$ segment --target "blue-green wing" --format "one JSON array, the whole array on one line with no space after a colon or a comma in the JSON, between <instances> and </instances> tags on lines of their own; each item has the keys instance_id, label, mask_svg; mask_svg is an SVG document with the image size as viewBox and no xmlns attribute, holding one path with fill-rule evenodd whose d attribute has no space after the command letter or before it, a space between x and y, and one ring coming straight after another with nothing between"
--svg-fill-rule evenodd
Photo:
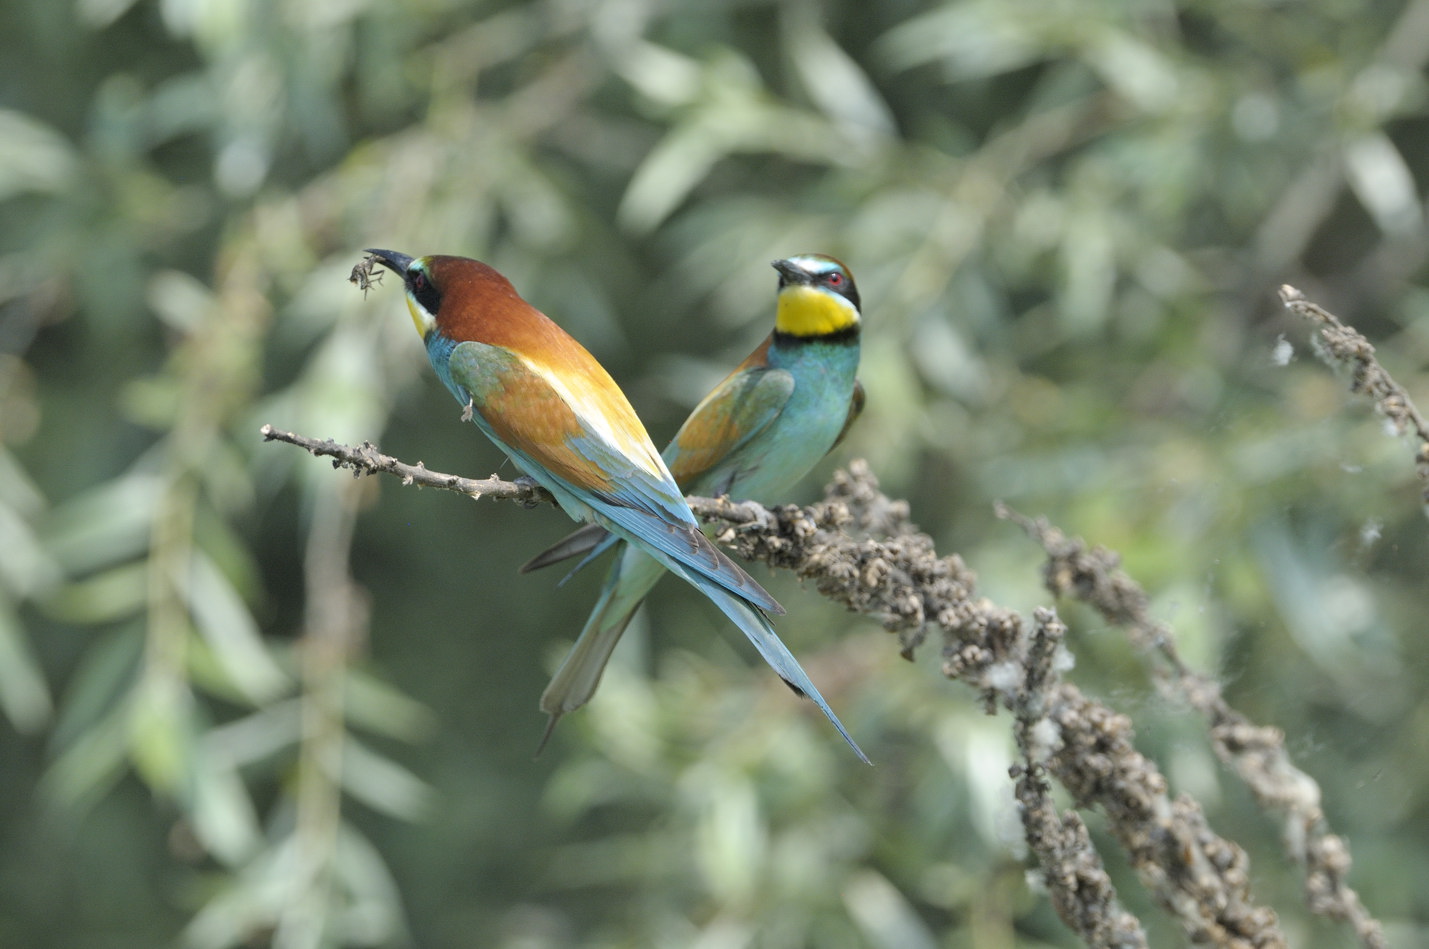
<instances>
[{"instance_id":1,"label":"blue-green wing","mask_svg":"<svg viewBox=\"0 0 1429 949\"><path fill-rule=\"evenodd\" d=\"M730 375L697 406L663 454L676 481L685 493L716 495L726 493L743 466L757 464L757 459L744 457L743 450L778 418L794 392L795 379L788 371L747 364Z\"/></svg>"},{"instance_id":2,"label":"blue-green wing","mask_svg":"<svg viewBox=\"0 0 1429 949\"><path fill-rule=\"evenodd\" d=\"M555 380L535 369L522 357L501 347L470 341L457 344L438 371L459 399L470 398L473 408L472 420L524 470L553 493L571 516L603 524L618 534L673 559L768 611L785 612L775 599L703 535L678 488L649 447L653 460L636 456L622 442L648 446L648 437L617 389L614 397L579 380Z\"/></svg>"}]
</instances>

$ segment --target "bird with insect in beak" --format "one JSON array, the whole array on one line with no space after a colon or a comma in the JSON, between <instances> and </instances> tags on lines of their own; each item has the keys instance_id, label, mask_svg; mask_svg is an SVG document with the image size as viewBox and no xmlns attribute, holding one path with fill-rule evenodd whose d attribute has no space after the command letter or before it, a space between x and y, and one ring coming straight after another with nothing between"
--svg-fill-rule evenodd
<instances>
[{"instance_id":1,"label":"bird with insect in beak","mask_svg":"<svg viewBox=\"0 0 1429 949\"><path fill-rule=\"evenodd\" d=\"M763 658L791 688L815 702L863 762L868 760L774 630L766 614L785 611L765 590L703 535L673 476L621 390L595 358L551 320L520 297L507 279L488 265L468 258L439 255L416 258L390 250L370 249L366 252L403 280L407 306L435 372L464 408L463 416L478 426L520 469L549 491L572 519L598 526L698 589L740 628Z\"/></svg>"},{"instance_id":2,"label":"bird with insect in beak","mask_svg":"<svg viewBox=\"0 0 1429 949\"><path fill-rule=\"evenodd\" d=\"M764 341L699 403L664 452L663 458L683 494L776 503L840 441L864 406L864 392L856 377L860 347L860 298L850 270L838 260L821 254L804 254L772 262L779 275L774 329ZM576 531L523 566L523 573L585 553L572 574L610 547L617 547L616 559L608 571L592 614L541 698L541 708L550 716L546 738L560 717L590 701L613 650L647 594L665 573L662 564L638 546L625 543L596 524Z\"/></svg>"}]
</instances>

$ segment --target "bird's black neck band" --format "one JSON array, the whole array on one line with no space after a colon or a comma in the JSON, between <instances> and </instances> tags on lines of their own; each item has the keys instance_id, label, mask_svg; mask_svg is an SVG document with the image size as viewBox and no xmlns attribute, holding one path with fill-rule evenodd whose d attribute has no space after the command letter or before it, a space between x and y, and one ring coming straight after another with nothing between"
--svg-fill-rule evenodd
<instances>
[{"instance_id":1,"label":"bird's black neck band","mask_svg":"<svg viewBox=\"0 0 1429 949\"><path fill-rule=\"evenodd\" d=\"M773 344L781 347L796 346L814 343L839 344L854 344L859 341L860 333L860 326L857 322L844 328L832 332L813 335L799 335L780 331L776 329L773 333Z\"/></svg>"}]
</instances>

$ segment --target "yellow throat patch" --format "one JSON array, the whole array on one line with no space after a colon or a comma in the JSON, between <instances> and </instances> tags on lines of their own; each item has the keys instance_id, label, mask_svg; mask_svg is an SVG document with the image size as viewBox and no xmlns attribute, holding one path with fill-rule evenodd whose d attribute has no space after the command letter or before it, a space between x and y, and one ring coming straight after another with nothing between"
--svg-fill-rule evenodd
<instances>
[{"instance_id":1,"label":"yellow throat patch","mask_svg":"<svg viewBox=\"0 0 1429 949\"><path fill-rule=\"evenodd\" d=\"M425 339L427 334L432 328L435 322L434 318L423 310L414 300L411 295L407 294L405 299L410 314L419 336Z\"/></svg>"},{"instance_id":2,"label":"yellow throat patch","mask_svg":"<svg viewBox=\"0 0 1429 949\"><path fill-rule=\"evenodd\" d=\"M777 298L776 329L780 332L799 337L814 337L839 332L857 324L859 320L857 311L850 301L832 292L803 285L791 284L780 290Z\"/></svg>"}]
</instances>

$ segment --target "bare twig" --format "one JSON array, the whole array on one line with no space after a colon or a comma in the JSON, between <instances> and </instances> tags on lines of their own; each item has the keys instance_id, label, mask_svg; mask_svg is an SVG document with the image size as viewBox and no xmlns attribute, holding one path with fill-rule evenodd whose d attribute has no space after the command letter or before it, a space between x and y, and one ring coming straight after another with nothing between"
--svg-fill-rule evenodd
<instances>
[{"instance_id":1,"label":"bare twig","mask_svg":"<svg viewBox=\"0 0 1429 949\"><path fill-rule=\"evenodd\" d=\"M1320 324L1318 350L1327 361L1351 370L1351 392L1364 394L1373 400L1376 410L1387 419L1397 435L1411 435L1415 440L1415 469L1422 486L1423 503L1429 508L1429 425L1406 392L1377 361L1374 348L1364 336L1318 305L1308 300L1300 290L1284 284L1278 293L1288 309Z\"/></svg>"},{"instance_id":2,"label":"bare twig","mask_svg":"<svg viewBox=\"0 0 1429 949\"><path fill-rule=\"evenodd\" d=\"M495 477L479 480L429 471L421 462L411 465L379 452L371 442L363 442L361 446L353 447L327 439L315 439L265 425L259 430L265 441L279 441L300 447L317 457L331 457L334 468L346 468L352 470L355 476L381 473L393 475L401 479L404 484L438 488L466 495L474 499L486 498L515 501L530 505L542 502L555 503L550 494L536 484L522 481L510 482Z\"/></svg>"},{"instance_id":3,"label":"bare twig","mask_svg":"<svg viewBox=\"0 0 1429 949\"><path fill-rule=\"evenodd\" d=\"M380 452L370 441L354 447L328 439L315 439L264 424L259 431L265 441L277 441L300 447L316 457L330 457L335 469L350 469L355 476L385 474L397 477L406 485L437 488L464 495L474 499L509 500L532 506L542 503L556 503L548 491L528 479L506 481L494 476L487 479L474 479L432 471L420 463L408 464ZM717 518L734 530L766 528L773 524L773 517L762 505L723 498L716 499L693 497L687 499L698 517Z\"/></svg>"}]
</instances>

